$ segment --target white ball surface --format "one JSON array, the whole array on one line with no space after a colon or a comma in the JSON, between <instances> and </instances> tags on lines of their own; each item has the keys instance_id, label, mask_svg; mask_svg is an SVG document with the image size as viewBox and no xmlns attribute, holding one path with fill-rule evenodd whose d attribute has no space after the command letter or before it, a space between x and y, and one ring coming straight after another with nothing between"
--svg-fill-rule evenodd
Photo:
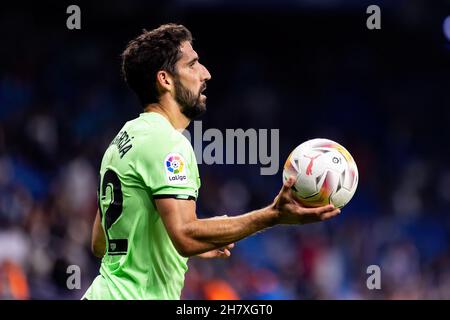
<instances>
[{"instance_id":1,"label":"white ball surface","mask_svg":"<svg viewBox=\"0 0 450 320\"><path fill-rule=\"evenodd\" d=\"M301 204L307 207L316 207L331 204L338 208L344 207L352 198L357 188L359 176L357 166L351 154L341 145L329 139L312 139L301 144L292 151L284 166L283 173L283 180L285 180L290 176L296 176L296 181L292 189L298 200Z\"/></svg>"}]
</instances>

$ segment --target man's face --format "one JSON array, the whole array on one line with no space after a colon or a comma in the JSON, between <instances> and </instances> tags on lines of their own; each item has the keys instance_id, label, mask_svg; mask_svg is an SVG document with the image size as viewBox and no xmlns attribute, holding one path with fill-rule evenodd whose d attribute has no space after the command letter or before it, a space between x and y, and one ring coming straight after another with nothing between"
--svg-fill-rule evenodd
<instances>
[{"instance_id":1,"label":"man's face","mask_svg":"<svg viewBox=\"0 0 450 320\"><path fill-rule=\"evenodd\" d=\"M206 82L212 77L208 71L199 61L198 56L188 41L182 43L180 48L182 55L178 62L176 64L176 69L178 73L175 77L175 98L181 108L182 113L191 120L203 114L206 110L206 96L202 93L206 88Z\"/></svg>"}]
</instances>

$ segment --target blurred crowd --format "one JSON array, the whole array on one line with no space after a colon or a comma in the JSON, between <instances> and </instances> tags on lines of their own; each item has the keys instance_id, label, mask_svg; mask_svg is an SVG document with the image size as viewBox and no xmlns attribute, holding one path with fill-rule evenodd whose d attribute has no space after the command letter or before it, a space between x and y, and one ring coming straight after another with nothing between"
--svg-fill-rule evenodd
<instances>
[{"instance_id":1,"label":"blurred crowd","mask_svg":"<svg viewBox=\"0 0 450 320\"><path fill-rule=\"evenodd\" d=\"M450 164L448 124L450 120L450 86L448 81L450 53L438 36L432 37L424 31L418 35L412 26L404 25L376 37L364 32L349 33L360 18L349 16L349 23L334 31L307 16L299 25L289 13L274 13L265 28L259 15L238 15L233 26L221 32L220 25L229 17L209 12L205 22L194 12L187 11L178 19L194 32L194 46L213 75L208 87L208 112L202 119L204 128L276 128L280 129L280 171L275 176L261 176L258 165L199 165L202 186L197 206L199 217L239 214L269 204L281 186L281 168L290 151L308 138L323 137L340 142L352 153L358 165L360 180L355 196L338 217L329 222L302 226L278 226L238 242L230 258L225 260L190 259L182 299L450 299L450 250L449 246ZM98 171L103 152L125 121L136 117L142 110L121 79L119 55L127 41L144 27L156 27L155 21L138 20L105 30L98 26L113 20L119 13L104 12L111 20L101 21L75 34L39 20L23 20L18 9L0 21L0 30L18 30L3 37L10 47L1 49L0 94L0 299L79 299L97 274L101 262L90 253L91 230L96 211ZM81 290L68 290L68 265L78 265L81 271ZM381 290L368 290L368 268L373 264L381 269ZM298 28L299 36L293 40L290 28ZM17 20L38 24L17 27ZM343 40L342 31L350 35Z\"/></svg>"}]
</instances>

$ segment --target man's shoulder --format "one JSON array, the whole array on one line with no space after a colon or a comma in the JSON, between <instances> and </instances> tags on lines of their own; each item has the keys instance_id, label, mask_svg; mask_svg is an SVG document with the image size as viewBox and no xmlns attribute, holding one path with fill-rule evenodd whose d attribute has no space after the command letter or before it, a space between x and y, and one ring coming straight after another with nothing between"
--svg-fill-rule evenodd
<instances>
[{"instance_id":1,"label":"man's shoulder","mask_svg":"<svg viewBox=\"0 0 450 320\"><path fill-rule=\"evenodd\" d=\"M139 154L151 155L159 157L164 156L168 153L173 151L177 151L185 154L190 153L192 147L188 139L180 132L173 128L170 124L166 123L157 117L143 117L141 116L129 121L125 124L118 136L123 135L128 138L134 148L134 154L139 157Z\"/></svg>"},{"instance_id":2,"label":"man's shoulder","mask_svg":"<svg viewBox=\"0 0 450 320\"><path fill-rule=\"evenodd\" d=\"M171 128L156 120L150 119L146 119L142 117L138 117L134 119L126 122L119 133L125 132L133 139L136 144L143 143L147 144L150 142L153 144L157 144L169 139L164 138L173 135Z\"/></svg>"}]
</instances>

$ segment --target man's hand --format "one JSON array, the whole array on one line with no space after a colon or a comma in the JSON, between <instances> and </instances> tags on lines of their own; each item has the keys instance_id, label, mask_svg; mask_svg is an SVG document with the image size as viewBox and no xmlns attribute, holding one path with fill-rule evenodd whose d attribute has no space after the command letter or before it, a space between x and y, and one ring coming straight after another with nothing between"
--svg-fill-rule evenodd
<instances>
[{"instance_id":1,"label":"man's hand","mask_svg":"<svg viewBox=\"0 0 450 320\"><path fill-rule=\"evenodd\" d=\"M300 205L295 199L295 197L291 189L295 182L295 177L290 177L284 184L280 192L274 201L273 206L278 213L278 219L277 223L282 224L304 224L322 221L329 219L340 213L340 209L336 208L332 205L313 208L306 208Z\"/></svg>"},{"instance_id":2,"label":"man's hand","mask_svg":"<svg viewBox=\"0 0 450 320\"><path fill-rule=\"evenodd\" d=\"M226 258L230 257L231 253L230 249L231 250L234 246L234 243L228 245L223 248L219 249L215 249L201 254L198 254L197 257L206 258Z\"/></svg>"},{"instance_id":3,"label":"man's hand","mask_svg":"<svg viewBox=\"0 0 450 320\"><path fill-rule=\"evenodd\" d=\"M155 200L158 211L174 246L181 256L188 257L199 255L203 257L228 257L231 252L227 246L262 230L272 227L277 224L304 224L328 219L338 214L340 210L330 206L315 208L304 208L296 201L291 189L295 179L290 178L284 185L272 204L266 207L230 217L219 217L204 219L199 219L196 214L196 205L194 201L168 198L159 199ZM221 247L223 252L216 250Z\"/></svg>"}]
</instances>

